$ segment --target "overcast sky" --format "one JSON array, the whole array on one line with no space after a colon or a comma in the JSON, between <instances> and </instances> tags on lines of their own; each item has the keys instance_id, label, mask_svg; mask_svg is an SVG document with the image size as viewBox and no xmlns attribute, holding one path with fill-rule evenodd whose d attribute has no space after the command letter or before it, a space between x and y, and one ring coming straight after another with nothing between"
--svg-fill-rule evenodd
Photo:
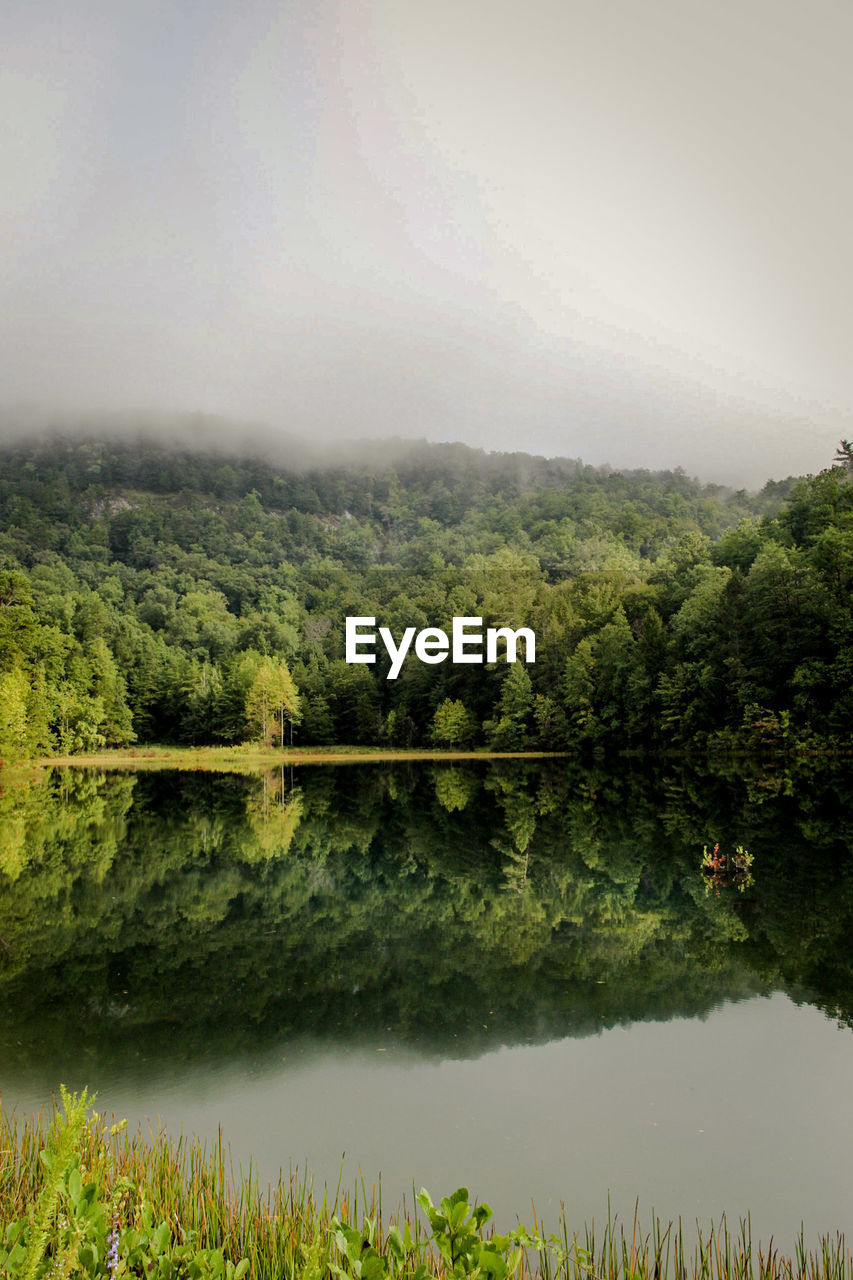
<instances>
[{"instance_id":1,"label":"overcast sky","mask_svg":"<svg viewBox=\"0 0 853 1280\"><path fill-rule=\"evenodd\" d=\"M414 435L636 466L681 466L703 477L750 484L828 465L839 437L853 435L853 176L851 172L853 4L835 0L393 0L31 0L3 5L0 24L0 400L69 410L157 409L252 418L312 436Z\"/></svg>"}]
</instances>

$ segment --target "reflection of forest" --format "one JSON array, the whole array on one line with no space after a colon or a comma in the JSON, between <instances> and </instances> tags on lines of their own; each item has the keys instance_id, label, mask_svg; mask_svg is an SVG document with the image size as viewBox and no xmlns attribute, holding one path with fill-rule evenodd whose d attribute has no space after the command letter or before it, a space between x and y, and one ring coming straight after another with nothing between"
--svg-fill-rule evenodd
<instances>
[{"instance_id":1,"label":"reflection of forest","mask_svg":"<svg viewBox=\"0 0 853 1280\"><path fill-rule=\"evenodd\" d=\"M853 824L843 772L810 766L809 773L764 775L740 765L733 775L584 772L571 766L514 761L472 765L316 768L252 778L185 773L121 775L63 771L0 793L0 1026L0 1049L9 1063L51 1042L108 1049L143 1043L149 1056L260 1047L300 1032L329 1037L391 1035L432 1052L467 1054L495 1044L587 1033L621 1021L703 1013L721 999L780 984L849 1021L853 1012L850 952ZM750 848L756 882L741 894L733 884L710 894L699 868L703 844Z\"/></svg>"}]
</instances>

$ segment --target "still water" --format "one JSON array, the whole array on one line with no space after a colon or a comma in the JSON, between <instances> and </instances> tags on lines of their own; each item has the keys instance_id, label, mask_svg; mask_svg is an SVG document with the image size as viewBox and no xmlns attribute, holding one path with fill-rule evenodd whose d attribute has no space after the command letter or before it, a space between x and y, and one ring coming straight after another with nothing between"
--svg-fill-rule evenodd
<instances>
[{"instance_id":1,"label":"still water","mask_svg":"<svg viewBox=\"0 0 853 1280\"><path fill-rule=\"evenodd\" d=\"M822 767L793 775L740 764L734 773L583 771L566 763L500 762L471 765L323 766L259 777L172 773L108 774L67 771L0 793L0 1087L6 1108L39 1109L61 1082L98 1089L100 1110L211 1137L221 1125L235 1158L271 1177L298 1166L323 1183L381 1180L386 1206L424 1184L436 1197L463 1183L494 1206L500 1228L536 1213L552 1226L564 1201L571 1226L606 1215L608 1199L622 1217L654 1209L666 1219L752 1215L754 1233L789 1247L802 1219L808 1235L853 1229L850 1183L853 1170L853 954L853 819L844 772ZM702 871L703 848L717 845L717 867Z\"/></svg>"}]
</instances>

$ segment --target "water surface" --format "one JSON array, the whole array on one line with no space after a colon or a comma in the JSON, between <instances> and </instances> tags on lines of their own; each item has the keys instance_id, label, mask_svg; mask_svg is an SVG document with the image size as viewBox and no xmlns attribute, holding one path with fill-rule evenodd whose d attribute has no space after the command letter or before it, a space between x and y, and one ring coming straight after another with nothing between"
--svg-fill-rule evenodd
<instances>
[{"instance_id":1,"label":"water surface","mask_svg":"<svg viewBox=\"0 0 853 1280\"><path fill-rule=\"evenodd\" d=\"M171 773L127 775L57 771L42 783L0 794L0 1082L5 1106L41 1107L59 1081L98 1089L100 1108L212 1136L221 1124L237 1159L253 1159L264 1177L307 1165L318 1184L337 1181L344 1152L345 1179L381 1177L386 1204L424 1183L437 1196L464 1182L495 1207L502 1226L530 1216L530 1198L548 1222L564 1200L574 1223L606 1214L608 1192L619 1213L630 1216L635 1200L669 1218L751 1213L756 1232L790 1242L802 1218L809 1232L853 1228L850 1202L853 1054L850 939L852 822L843 776L825 768L793 776L756 767L718 774L583 771L561 763L311 767L261 778ZM703 874L702 852L718 843L727 865ZM738 845L753 854L752 866L734 865Z\"/></svg>"}]
</instances>

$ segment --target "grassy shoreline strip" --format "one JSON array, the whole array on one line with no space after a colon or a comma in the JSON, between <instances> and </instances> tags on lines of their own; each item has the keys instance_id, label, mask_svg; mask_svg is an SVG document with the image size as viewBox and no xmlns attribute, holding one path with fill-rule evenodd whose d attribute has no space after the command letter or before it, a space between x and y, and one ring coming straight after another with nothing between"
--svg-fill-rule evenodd
<instances>
[{"instance_id":1,"label":"grassy shoreline strip","mask_svg":"<svg viewBox=\"0 0 853 1280\"><path fill-rule=\"evenodd\" d=\"M356 1185L351 1196L339 1187L316 1198L310 1178L293 1174L264 1189L252 1169L235 1171L221 1133L213 1144L159 1133L131 1133L96 1116L83 1123L80 1099L62 1092L66 1111L19 1117L0 1112L0 1275L35 1280L53 1273L61 1259L67 1273L109 1277L152 1274L173 1277L219 1276L226 1280L392 1280L448 1280L508 1280L509 1275L546 1280L853 1280L853 1259L842 1235L824 1238L809 1252L800 1232L791 1254L753 1242L748 1218L732 1234L724 1220L686 1245L681 1223L667 1225L653 1216L645 1233L636 1216L629 1226L608 1216L604 1227L571 1231L564 1206L557 1234L544 1237L535 1216L532 1232L521 1226L503 1238L488 1231L488 1206L471 1207L464 1187L435 1206L423 1190L415 1198L422 1214L405 1206L383 1218L381 1188ZM113 1265L106 1250L85 1253L86 1265L74 1259L74 1211L82 1203L90 1220L101 1211L101 1245L113 1240ZM74 1152L68 1156L68 1098L77 1107ZM21 1244L4 1258L3 1243L17 1232ZM152 1265L138 1263L144 1249Z\"/></svg>"},{"instance_id":2,"label":"grassy shoreline strip","mask_svg":"<svg viewBox=\"0 0 853 1280\"><path fill-rule=\"evenodd\" d=\"M367 748L346 746L278 749L249 745L234 747L182 747L148 746L131 749L123 748L71 755L42 757L27 763L36 768L68 767L122 769L177 768L223 770L271 768L301 764L382 763L409 761L474 761L479 760L560 758L566 754L540 751L510 752Z\"/></svg>"}]
</instances>

